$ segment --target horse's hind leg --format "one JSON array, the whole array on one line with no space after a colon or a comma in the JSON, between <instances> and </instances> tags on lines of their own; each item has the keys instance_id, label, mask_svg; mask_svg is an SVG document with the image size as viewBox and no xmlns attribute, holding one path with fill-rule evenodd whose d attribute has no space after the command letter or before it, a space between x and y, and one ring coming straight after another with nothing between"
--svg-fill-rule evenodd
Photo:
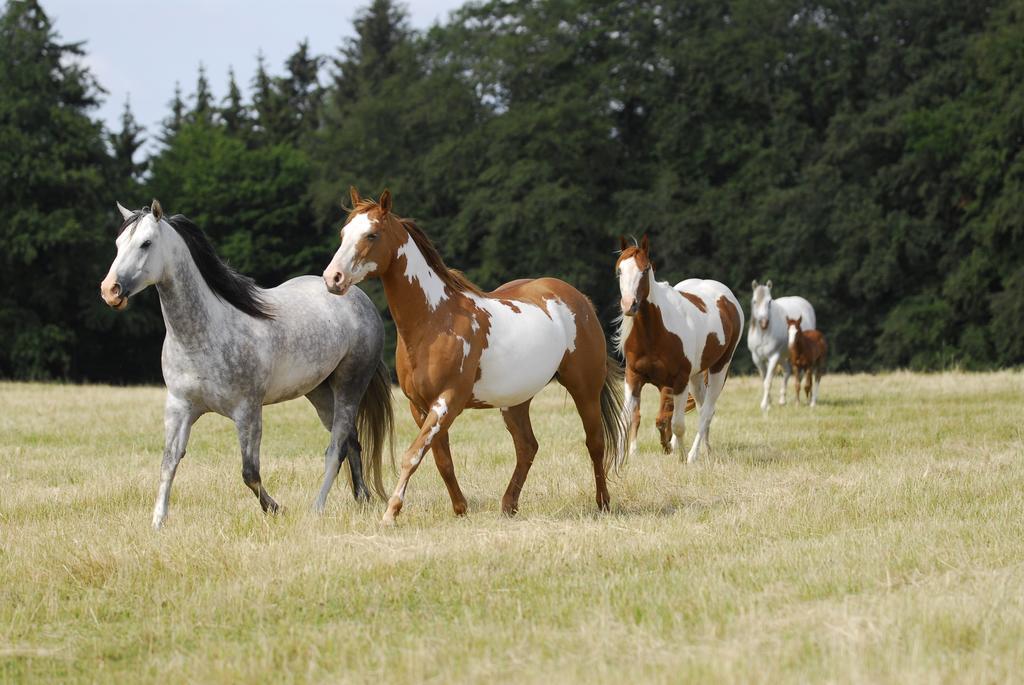
<instances>
[{"instance_id":1,"label":"horse's hind leg","mask_svg":"<svg viewBox=\"0 0 1024 685\"><path fill-rule=\"evenodd\" d=\"M698 411L698 416L700 416L700 412L707 400L707 396L708 382L710 377L707 371L691 378L689 384L689 392L693 395ZM704 443L710 452L710 424L705 428L704 439Z\"/></svg>"},{"instance_id":2,"label":"horse's hind leg","mask_svg":"<svg viewBox=\"0 0 1024 685\"><path fill-rule=\"evenodd\" d=\"M246 407L233 417L235 421L242 455L242 471L243 481L258 498L264 512L277 513L279 506L263 487L260 472L260 446L262 434L262 407L258 402L253 406Z\"/></svg>"},{"instance_id":3,"label":"horse's hind leg","mask_svg":"<svg viewBox=\"0 0 1024 685\"><path fill-rule=\"evenodd\" d=\"M627 455L626 447L628 444L628 456L633 457L639 448L637 442L641 416L640 412L641 394L644 383L644 379L627 367L625 370L624 397L622 412L622 423L626 428L621 437L621 444L616 446L617 454L621 462ZM566 385L560 373L559 381Z\"/></svg>"},{"instance_id":4,"label":"horse's hind leg","mask_svg":"<svg viewBox=\"0 0 1024 685\"><path fill-rule=\"evenodd\" d=\"M333 419L331 429L331 443L339 446L337 461L338 467L348 457L352 483L352 490L354 498L359 501L370 501L370 493L363 479L361 459L362 453L355 426L358 413L358 402L362 397L366 386L359 383L359 379L355 379L350 376L342 376L336 373L331 379L334 407ZM325 486L329 492L330 485L325 481Z\"/></svg>"},{"instance_id":5,"label":"horse's hind leg","mask_svg":"<svg viewBox=\"0 0 1024 685\"><path fill-rule=\"evenodd\" d=\"M604 456L605 452L604 432L601 407L601 396L605 372L604 364L584 369L582 364L570 366L563 364L558 373L558 379L572 397L583 424L586 437L586 444L592 463L595 477L596 497L599 510L608 510L610 506L610 498L607 488ZM601 369L600 375L594 369ZM632 407L626 417L631 415ZM640 392L638 384L636 392Z\"/></svg>"},{"instance_id":6,"label":"horse's hind leg","mask_svg":"<svg viewBox=\"0 0 1024 685\"><path fill-rule=\"evenodd\" d=\"M513 516L517 513L520 494L538 449L538 444L532 429L529 413L530 400L519 405L500 410L506 426L511 435L515 446L517 463L507 489L502 498L502 513L507 516Z\"/></svg>"},{"instance_id":7,"label":"horse's hind leg","mask_svg":"<svg viewBox=\"0 0 1024 685\"><path fill-rule=\"evenodd\" d=\"M334 392L326 380L305 396L313 404L321 421L327 430L332 433L329 444L325 451L324 458L325 462L323 484L313 506L315 512L320 513L324 510L326 499L340 470L341 465L346 455L347 445L336 440L332 430L334 421Z\"/></svg>"},{"instance_id":8,"label":"horse's hind leg","mask_svg":"<svg viewBox=\"0 0 1024 685\"><path fill-rule=\"evenodd\" d=\"M346 443L346 447L353 490L353 496L358 501L368 502L371 498L370 492L364 481L361 459L362 453L362 446L359 441L356 431L350 433ZM345 459L344 453L340 459Z\"/></svg>"},{"instance_id":9,"label":"horse's hind leg","mask_svg":"<svg viewBox=\"0 0 1024 685\"><path fill-rule=\"evenodd\" d=\"M815 406L815 398L812 393L814 370L813 366L805 370L804 395L810 406Z\"/></svg>"},{"instance_id":10,"label":"horse's hind leg","mask_svg":"<svg viewBox=\"0 0 1024 685\"><path fill-rule=\"evenodd\" d=\"M811 406L816 406L819 387L822 373L821 367L819 364L814 370L814 379L811 400Z\"/></svg>"},{"instance_id":11,"label":"horse's hind leg","mask_svg":"<svg viewBox=\"0 0 1024 685\"><path fill-rule=\"evenodd\" d=\"M714 373L709 373L703 404L700 407L697 435L687 456L687 462L692 463L697 460L701 443L707 443L711 422L713 418L718 398L724 387L728 374L728 365ZM703 379L698 379L698 384Z\"/></svg>"},{"instance_id":12,"label":"horse's hind leg","mask_svg":"<svg viewBox=\"0 0 1024 685\"><path fill-rule=\"evenodd\" d=\"M184 456L191 428L198 416L191 404L168 394L165 406L165 443L161 468L161 478L153 514L152 523L154 529L159 529L167 517L171 486L179 463Z\"/></svg>"}]
</instances>

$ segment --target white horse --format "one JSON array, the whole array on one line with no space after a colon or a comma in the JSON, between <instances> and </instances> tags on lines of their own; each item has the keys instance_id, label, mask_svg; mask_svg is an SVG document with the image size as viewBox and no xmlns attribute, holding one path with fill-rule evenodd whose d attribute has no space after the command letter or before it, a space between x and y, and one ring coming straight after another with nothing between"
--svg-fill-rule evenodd
<instances>
[{"instance_id":1,"label":"white horse","mask_svg":"<svg viewBox=\"0 0 1024 685\"><path fill-rule=\"evenodd\" d=\"M781 362L784 376L779 398L779 404L786 405L786 390L792 371L788 350L787 316L794 319L802 317L804 328L816 329L816 318L813 306L804 298L795 295L772 300L772 280L761 286L755 279L752 283L752 293L751 315L748 329L747 344L753 360L763 380L763 394L760 406L762 410L770 409L770 392L776 366Z\"/></svg>"},{"instance_id":2,"label":"white horse","mask_svg":"<svg viewBox=\"0 0 1024 685\"><path fill-rule=\"evenodd\" d=\"M106 304L119 310L127 306L129 297L154 284L158 291L166 329L161 361L166 386L165 441L160 483L152 524L159 529L167 515L171 484L186 448L193 423L206 412L215 412L235 421L243 460L242 476L265 512L276 512L279 507L263 486L260 474L260 445L262 433L262 406L306 395L331 435L325 458L324 480L313 507L320 512L344 459L348 457L356 499L370 498L362 474L363 446L375 489L381 493L381 449L392 428L390 379L381 359L385 331L379 314L367 295L356 288L344 298L327 293L318 277L300 276L272 289L262 289L221 261L204 233L184 216L165 216L156 200L151 207L132 212L118 205L124 220L116 240L117 254L100 289Z\"/></svg>"}]
</instances>

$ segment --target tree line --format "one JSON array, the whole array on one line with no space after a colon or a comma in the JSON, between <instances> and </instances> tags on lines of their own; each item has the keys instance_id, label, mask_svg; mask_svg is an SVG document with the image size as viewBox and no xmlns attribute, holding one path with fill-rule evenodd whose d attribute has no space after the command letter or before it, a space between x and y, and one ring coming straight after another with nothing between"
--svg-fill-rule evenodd
<instances>
[{"instance_id":1,"label":"tree line","mask_svg":"<svg viewBox=\"0 0 1024 685\"><path fill-rule=\"evenodd\" d=\"M176 86L160 131L144 131L126 104L119 131L108 131L92 114L104 91L80 60L87 46L63 43L39 1L6 2L0 30L0 377L124 381L156 379L163 325L155 292L142 293L125 313L103 306L96 288L114 255L115 200L138 207L153 196L205 229L226 261L267 287L297 274L321 272L336 247L349 184L373 196L389 186L400 214L417 219L452 265L489 290L512 278L546 275L564 278L591 296L607 324L618 312L613 266L619 235L650 234L657 276L674 282L694 275L724 281L747 303L751 279L774 280L776 296L799 293L812 301L834 351L831 369L998 367L1024 361L1024 2L936 0L684 0L676 3L476 0L425 32L412 29L403 4L374 0L354 18L354 34L331 55L315 55L303 41L277 72L260 58L253 82L216 96L202 67L187 95ZM143 159L140 150L151 137L157 152ZM381 291L368 288L386 315ZM740 368L751 368L741 347Z\"/></svg>"}]
</instances>

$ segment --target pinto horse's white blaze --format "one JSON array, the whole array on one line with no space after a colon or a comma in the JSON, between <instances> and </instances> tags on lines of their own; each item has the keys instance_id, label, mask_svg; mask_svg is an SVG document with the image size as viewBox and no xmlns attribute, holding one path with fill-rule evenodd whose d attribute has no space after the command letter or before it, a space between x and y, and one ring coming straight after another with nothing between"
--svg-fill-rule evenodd
<instances>
[{"instance_id":1,"label":"pinto horse's white blaze","mask_svg":"<svg viewBox=\"0 0 1024 685\"><path fill-rule=\"evenodd\" d=\"M637 292L644 272L638 265L633 257L620 262L618 269L618 277L620 292L622 310L625 312L631 309L636 299Z\"/></svg>"},{"instance_id":2,"label":"pinto horse's white blaze","mask_svg":"<svg viewBox=\"0 0 1024 685\"><path fill-rule=\"evenodd\" d=\"M489 327L486 346L482 352L480 362L480 376L473 387L473 399L495 407L515 406L531 398L553 378L566 353L575 349L576 327L574 317L563 302L553 299L548 301L546 310L538 306L520 301L511 302L472 296L476 304L489 315Z\"/></svg>"},{"instance_id":3,"label":"pinto horse's white blaze","mask_svg":"<svg viewBox=\"0 0 1024 685\"><path fill-rule=\"evenodd\" d=\"M357 260L357 245L362 239L376 230L375 225L378 221L370 219L367 214L360 214L345 226L342 232L341 243L332 260L325 271L325 279L331 270L346 276L341 284L342 292L352 285L360 281L377 268L377 264L370 260Z\"/></svg>"}]
</instances>

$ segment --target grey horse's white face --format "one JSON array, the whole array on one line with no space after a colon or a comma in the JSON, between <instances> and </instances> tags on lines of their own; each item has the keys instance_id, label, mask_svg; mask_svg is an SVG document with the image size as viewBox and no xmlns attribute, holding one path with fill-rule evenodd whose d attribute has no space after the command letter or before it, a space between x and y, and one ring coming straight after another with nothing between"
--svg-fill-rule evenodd
<instances>
[{"instance_id":1,"label":"grey horse's white face","mask_svg":"<svg viewBox=\"0 0 1024 685\"><path fill-rule=\"evenodd\" d=\"M163 274L167 262L166 253L169 248L166 232L162 227L162 213L158 203L154 203L153 211L142 216L135 224L124 229L116 240L117 254L100 286L102 299L110 306L119 310L127 306L128 298L159 281ZM135 214L118 203L118 207L126 222Z\"/></svg>"},{"instance_id":2,"label":"grey horse's white face","mask_svg":"<svg viewBox=\"0 0 1024 685\"><path fill-rule=\"evenodd\" d=\"M772 297L771 292L772 284L771 280L762 285L755 280L752 284L753 295L751 305L751 322L762 330L767 330L770 325L770 321L772 313Z\"/></svg>"}]
</instances>

